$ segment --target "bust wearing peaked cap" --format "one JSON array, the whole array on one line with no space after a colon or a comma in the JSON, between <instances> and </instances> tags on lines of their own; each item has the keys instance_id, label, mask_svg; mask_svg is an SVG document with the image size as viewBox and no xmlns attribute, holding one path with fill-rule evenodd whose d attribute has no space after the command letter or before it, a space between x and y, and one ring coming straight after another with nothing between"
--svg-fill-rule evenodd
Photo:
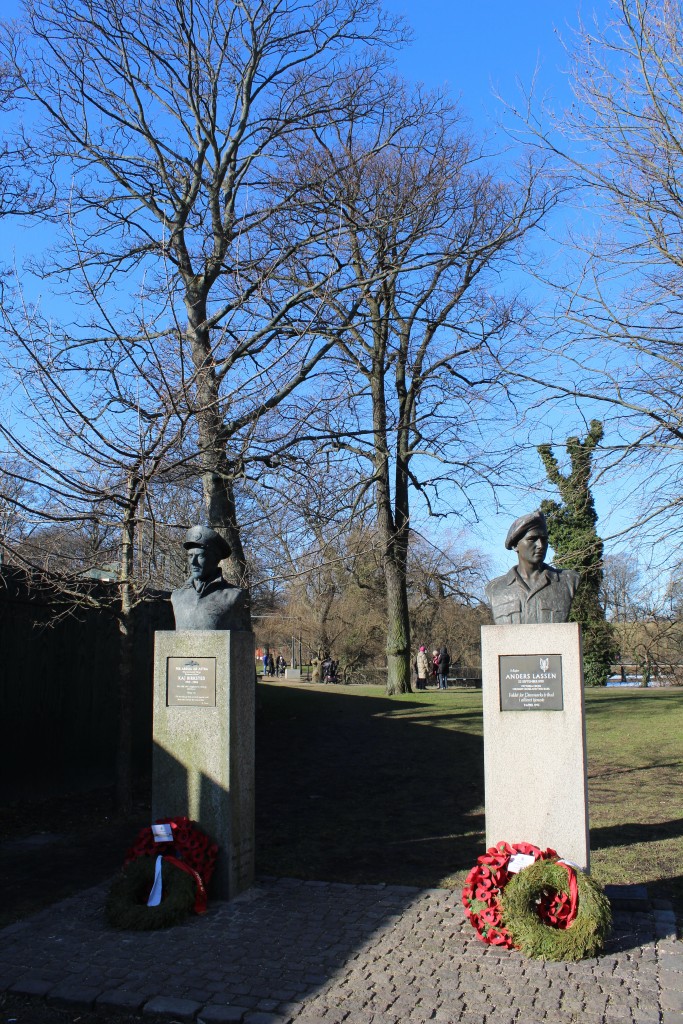
<instances>
[{"instance_id":1,"label":"bust wearing peaked cap","mask_svg":"<svg viewBox=\"0 0 683 1024\"><path fill-rule=\"evenodd\" d=\"M486 594L491 607L495 624L536 624L568 621L571 604L579 583L579 574L572 570L561 570L546 564L544 560L548 546L547 524L544 515L539 510L515 519L510 528L505 541L505 549L517 551L518 565L510 569L508 573L489 582L486 588Z\"/></svg>"},{"instance_id":2,"label":"bust wearing peaked cap","mask_svg":"<svg viewBox=\"0 0 683 1024\"><path fill-rule=\"evenodd\" d=\"M247 591L225 582L218 563L230 555L231 549L226 540L210 527L198 525L190 528L187 532L183 545L187 552L190 576L183 586L173 591L171 597L177 630L251 630L247 602Z\"/></svg>"}]
</instances>

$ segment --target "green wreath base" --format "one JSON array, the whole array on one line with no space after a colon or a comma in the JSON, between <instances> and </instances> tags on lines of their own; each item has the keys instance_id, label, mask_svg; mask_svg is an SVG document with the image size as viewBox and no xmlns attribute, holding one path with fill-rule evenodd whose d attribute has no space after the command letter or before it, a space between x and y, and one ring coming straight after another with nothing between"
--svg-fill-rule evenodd
<instances>
[{"instance_id":1,"label":"green wreath base","mask_svg":"<svg viewBox=\"0 0 683 1024\"><path fill-rule=\"evenodd\" d=\"M189 916L193 909L195 897L195 880L184 871L166 861L162 861L162 902L155 908L146 905L153 884L155 872L155 857L139 857L124 867L112 884L106 903L106 913L109 924L114 928L139 931L159 929L179 924Z\"/></svg>"},{"instance_id":2,"label":"green wreath base","mask_svg":"<svg viewBox=\"0 0 683 1024\"><path fill-rule=\"evenodd\" d=\"M577 869L578 901L576 918L567 929L559 929L546 924L537 915L537 902L545 890L569 893L567 869L555 860L538 861L512 877L502 892L502 914L504 923L515 944L527 957L552 961L575 961L596 956L602 950L611 926L611 911L609 902L598 883Z\"/></svg>"}]
</instances>

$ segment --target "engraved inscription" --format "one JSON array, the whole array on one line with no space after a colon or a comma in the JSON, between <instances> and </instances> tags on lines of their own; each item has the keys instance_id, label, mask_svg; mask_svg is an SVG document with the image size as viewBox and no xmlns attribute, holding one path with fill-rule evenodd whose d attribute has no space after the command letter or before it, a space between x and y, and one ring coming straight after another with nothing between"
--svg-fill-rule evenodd
<instances>
[{"instance_id":1,"label":"engraved inscription","mask_svg":"<svg viewBox=\"0 0 683 1024\"><path fill-rule=\"evenodd\" d=\"M167 706L172 707L190 706L195 707L216 707L216 658L186 658L168 657L167 662Z\"/></svg>"},{"instance_id":2,"label":"engraved inscription","mask_svg":"<svg viewBox=\"0 0 683 1024\"><path fill-rule=\"evenodd\" d=\"M501 711L533 711L537 710L552 711L563 710L562 664L562 655L508 655L499 657L500 705Z\"/></svg>"}]
</instances>

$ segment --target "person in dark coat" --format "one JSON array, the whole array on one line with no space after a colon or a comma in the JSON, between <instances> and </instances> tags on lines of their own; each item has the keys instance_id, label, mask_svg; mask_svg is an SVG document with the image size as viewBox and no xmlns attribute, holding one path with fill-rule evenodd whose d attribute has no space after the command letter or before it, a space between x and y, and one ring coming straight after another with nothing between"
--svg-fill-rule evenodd
<instances>
[{"instance_id":1,"label":"person in dark coat","mask_svg":"<svg viewBox=\"0 0 683 1024\"><path fill-rule=\"evenodd\" d=\"M439 653L437 675L438 676L439 688L446 690L448 687L448 674L450 666L450 655L445 645L440 648Z\"/></svg>"}]
</instances>

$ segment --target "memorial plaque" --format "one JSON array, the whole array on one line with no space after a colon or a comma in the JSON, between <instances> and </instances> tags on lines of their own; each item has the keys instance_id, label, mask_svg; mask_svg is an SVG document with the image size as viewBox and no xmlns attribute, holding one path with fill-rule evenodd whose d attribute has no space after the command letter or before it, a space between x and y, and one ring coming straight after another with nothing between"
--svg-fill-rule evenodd
<instances>
[{"instance_id":1,"label":"memorial plaque","mask_svg":"<svg viewBox=\"0 0 683 1024\"><path fill-rule=\"evenodd\" d=\"M499 655L500 711L563 711L562 666L562 655Z\"/></svg>"},{"instance_id":2,"label":"memorial plaque","mask_svg":"<svg viewBox=\"0 0 683 1024\"><path fill-rule=\"evenodd\" d=\"M167 707L216 707L216 658L190 658L168 657L167 662Z\"/></svg>"}]
</instances>

